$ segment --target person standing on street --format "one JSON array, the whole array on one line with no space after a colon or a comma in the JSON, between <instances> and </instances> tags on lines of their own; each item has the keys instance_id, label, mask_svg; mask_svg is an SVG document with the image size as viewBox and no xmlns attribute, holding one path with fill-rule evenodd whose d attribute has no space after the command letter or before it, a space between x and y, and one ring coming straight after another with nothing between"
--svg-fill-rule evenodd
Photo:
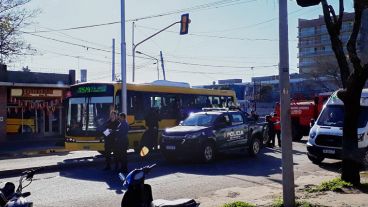
<instances>
[{"instance_id":1,"label":"person standing on street","mask_svg":"<svg viewBox=\"0 0 368 207\"><path fill-rule=\"evenodd\" d=\"M146 126L148 129L144 132L141 145L145 146L144 143L147 144L146 146L152 149L154 148L157 149L158 145L158 133L160 117L159 114L158 109L152 108L151 108L149 112L145 117L145 120Z\"/></svg>"},{"instance_id":2,"label":"person standing on street","mask_svg":"<svg viewBox=\"0 0 368 207\"><path fill-rule=\"evenodd\" d=\"M117 128L119 124L119 122L117 119L117 113L116 111L112 111L111 113L110 111L110 118L108 122L107 122L105 126L105 130L103 131L104 137L104 153L106 166L105 166L104 170L110 170L111 168L111 154L113 150L113 146L115 145L115 138L114 136L116 135L115 131Z\"/></svg>"},{"instance_id":3,"label":"person standing on street","mask_svg":"<svg viewBox=\"0 0 368 207\"><path fill-rule=\"evenodd\" d=\"M124 113L120 113L119 116L119 125L116 131L115 142L114 148L115 164L115 169L120 171L121 172L125 175L127 175L128 171L127 155L128 143L128 136L129 126L126 120L126 114Z\"/></svg>"},{"instance_id":4,"label":"person standing on street","mask_svg":"<svg viewBox=\"0 0 368 207\"><path fill-rule=\"evenodd\" d=\"M269 141L268 146L273 148L274 146L275 148L275 128L273 120L272 120L270 115L267 115L266 118L268 130L268 135Z\"/></svg>"},{"instance_id":5,"label":"person standing on street","mask_svg":"<svg viewBox=\"0 0 368 207\"><path fill-rule=\"evenodd\" d=\"M275 133L277 137L278 142L278 146L281 147L281 130L280 121L276 113L273 113L272 118L271 118L274 123Z\"/></svg>"}]
</instances>

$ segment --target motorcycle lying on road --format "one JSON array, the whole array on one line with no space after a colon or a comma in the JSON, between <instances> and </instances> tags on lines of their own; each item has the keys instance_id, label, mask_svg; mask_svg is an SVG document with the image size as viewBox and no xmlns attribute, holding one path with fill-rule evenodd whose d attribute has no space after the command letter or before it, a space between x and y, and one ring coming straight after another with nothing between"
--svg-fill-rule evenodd
<instances>
[{"instance_id":1,"label":"motorcycle lying on road","mask_svg":"<svg viewBox=\"0 0 368 207\"><path fill-rule=\"evenodd\" d=\"M144 183L146 176L157 164L152 164L154 165L144 167L137 169L132 170L126 177L120 172L119 175L120 180L124 182L124 187L128 189L125 192L121 203L121 207L196 207L200 205L194 199L180 199L171 201L162 199L154 200L153 199L151 186ZM149 151L147 147L143 147L139 154L143 157L147 155Z\"/></svg>"},{"instance_id":2,"label":"motorcycle lying on road","mask_svg":"<svg viewBox=\"0 0 368 207\"><path fill-rule=\"evenodd\" d=\"M27 171L23 172L19 180L19 184L17 190L15 190L15 186L12 182L7 182L4 187L0 190L0 207L31 207L33 206L33 202L28 202L26 198L27 197L31 195L31 193L29 192L22 192L24 188L28 186L32 183L34 174L40 170L42 168L36 168L38 169L34 169ZM22 185L26 182L24 181L28 181L28 183L24 186Z\"/></svg>"}]
</instances>

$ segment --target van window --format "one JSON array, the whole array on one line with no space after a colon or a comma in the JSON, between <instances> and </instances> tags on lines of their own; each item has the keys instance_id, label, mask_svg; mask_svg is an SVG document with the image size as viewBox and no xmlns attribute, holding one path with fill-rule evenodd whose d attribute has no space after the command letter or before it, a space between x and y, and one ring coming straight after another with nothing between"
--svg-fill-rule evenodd
<instances>
[{"instance_id":1,"label":"van window","mask_svg":"<svg viewBox=\"0 0 368 207\"><path fill-rule=\"evenodd\" d=\"M322 112L318 120L317 124L322 126L343 127L344 111L344 106L342 105L327 105L323 111ZM366 126L368 119L368 107L366 106L361 106L359 119L358 124L358 128L362 128Z\"/></svg>"}]
</instances>

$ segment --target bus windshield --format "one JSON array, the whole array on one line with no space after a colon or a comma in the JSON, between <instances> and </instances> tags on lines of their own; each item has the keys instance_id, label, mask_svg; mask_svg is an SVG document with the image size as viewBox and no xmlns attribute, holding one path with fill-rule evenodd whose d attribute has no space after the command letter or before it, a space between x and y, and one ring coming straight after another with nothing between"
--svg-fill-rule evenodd
<instances>
[{"instance_id":1,"label":"bus windshield","mask_svg":"<svg viewBox=\"0 0 368 207\"><path fill-rule=\"evenodd\" d=\"M344 109L343 105L327 105L325 109L322 112L318 120L317 124L322 126L343 127L344 115ZM362 128L366 126L368 119L368 107L364 106L361 106L360 110L360 114L358 122L358 128Z\"/></svg>"},{"instance_id":2,"label":"bus windshield","mask_svg":"<svg viewBox=\"0 0 368 207\"><path fill-rule=\"evenodd\" d=\"M67 121L67 135L83 135L96 133L97 131L101 131L100 127L107 121L109 117L109 113L113 107L113 96L102 96L100 97L82 97L70 98L69 101Z\"/></svg>"}]
</instances>

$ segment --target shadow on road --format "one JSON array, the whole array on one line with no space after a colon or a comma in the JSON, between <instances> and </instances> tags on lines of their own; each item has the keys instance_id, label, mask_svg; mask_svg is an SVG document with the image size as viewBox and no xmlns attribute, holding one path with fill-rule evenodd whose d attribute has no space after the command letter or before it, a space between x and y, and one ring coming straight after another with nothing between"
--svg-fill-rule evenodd
<instances>
[{"instance_id":1,"label":"shadow on road","mask_svg":"<svg viewBox=\"0 0 368 207\"><path fill-rule=\"evenodd\" d=\"M147 157L132 163L129 163L129 170L156 163L157 167L152 170L148 177L149 178L153 178L178 173L212 176L227 176L239 179L236 175L241 175L263 177L269 177L272 175L281 173L281 159L271 155L272 150L265 148L262 153L255 157L251 157L245 153L241 153L228 155L222 155L214 162L205 164L192 161L185 161L172 164L165 161L161 156ZM118 177L118 172L114 171L103 171L104 163L99 166L90 167L83 167L76 169L65 170L60 172L60 176L66 177L74 179L85 180L99 182L106 182L109 190L115 190L116 194L121 194L123 192L122 183ZM246 180L247 182L251 182L251 180Z\"/></svg>"}]
</instances>

